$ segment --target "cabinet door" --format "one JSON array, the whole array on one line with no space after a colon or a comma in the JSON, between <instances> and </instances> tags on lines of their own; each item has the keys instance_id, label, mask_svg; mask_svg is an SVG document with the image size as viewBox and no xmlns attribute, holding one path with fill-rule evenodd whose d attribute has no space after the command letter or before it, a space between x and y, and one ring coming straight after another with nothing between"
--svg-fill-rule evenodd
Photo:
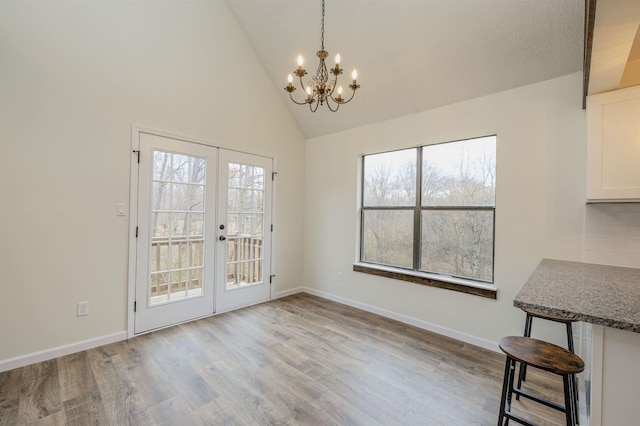
<instances>
[{"instance_id":1,"label":"cabinet door","mask_svg":"<svg viewBox=\"0 0 640 426\"><path fill-rule=\"evenodd\" d=\"M631 88L598 94L589 97L587 103L588 168L587 199L595 201L640 201L640 85Z\"/></svg>"}]
</instances>

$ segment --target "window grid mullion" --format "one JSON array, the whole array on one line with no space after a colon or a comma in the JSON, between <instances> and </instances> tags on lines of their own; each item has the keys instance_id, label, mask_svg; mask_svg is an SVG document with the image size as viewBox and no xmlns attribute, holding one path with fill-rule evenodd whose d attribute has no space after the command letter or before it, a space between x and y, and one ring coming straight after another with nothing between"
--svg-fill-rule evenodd
<instances>
[{"instance_id":1,"label":"window grid mullion","mask_svg":"<svg viewBox=\"0 0 640 426\"><path fill-rule=\"evenodd\" d=\"M362 210L410 210L414 210L416 206L366 206L362 207Z\"/></svg>"},{"instance_id":2,"label":"window grid mullion","mask_svg":"<svg viewBox=\"0 0 640 426\"><path fill-rule=\"evenodd\" d=\"M421 259L421 213L420 207L422 203L422 147L418 147L416 154L416 193L414 211L413 238L413 270L415 271L419 270Z\"/></svg>"},{"instance_id":3,"label":"window grid mullion","mask_svg":"<svg viewBox=\"0 0 640 426\"><path fill-rule=\"evenodd\" d=\"M365 186L365 157L364 154L361 158L361 182L360 195L361 199L360 218L360 235L359 260L362 261L364 254L364 208Z\"/></svg>"},{"instance_id":4,"label":"window grid mullion","mask_svg":"<svg viewBox=\"0 0 640 426\"><path fill-rule=\"evenodd\" d=\"M463 206L445 205L440 206L421 206L420 209L423 210L437 210L458 211L495 211L495 206Z\"/></svg>"}]
</instances>

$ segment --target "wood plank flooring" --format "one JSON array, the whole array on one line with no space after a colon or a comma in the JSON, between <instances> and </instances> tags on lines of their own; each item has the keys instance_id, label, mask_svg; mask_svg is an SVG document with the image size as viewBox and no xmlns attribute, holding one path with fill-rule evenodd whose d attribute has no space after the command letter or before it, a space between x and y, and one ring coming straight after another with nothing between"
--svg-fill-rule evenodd
<instances>
[{"instance_id":1,"label":"wood plank flooring","mask_svg":"<svg viewBox=\"0 0 640 426\"><path fill-rule=\"evenodd\" d=\"M117 343L5 372L0 374L0 425L372 425L496 425L505 357L489 351L372 314L306 294L299 294L285 298L162 330ZM561 381L556 377L530 369L527 378L528 388L558 402L562 400ZM563 425L563 414L524 400L513 405L515 411L542 425Z\"/></svg>"}]
</instances>

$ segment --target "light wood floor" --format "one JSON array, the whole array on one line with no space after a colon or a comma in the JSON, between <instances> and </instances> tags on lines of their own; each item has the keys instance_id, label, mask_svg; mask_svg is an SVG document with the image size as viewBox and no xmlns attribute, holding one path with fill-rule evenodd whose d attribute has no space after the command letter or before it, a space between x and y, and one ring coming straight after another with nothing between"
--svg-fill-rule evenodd
<instances>
[{"instance_id":1,"label":"light wood floor","mask_svg":"<svg viewBox=\"0 0 640 426\"><path fill-rule=\"evenodd\" d=\"M0 377L0 425L235 425L496 425L505 357L498 354L388 319L306 294L300 294L282 299L162 330L128 340L2 373ZM529 370L527 386L557 401L561 401L560 379ZM515 403L514 411L522 406L532 413L529 418L543 425L563 424L562 413L529 402Z\"/></svg>"}]
</instances>

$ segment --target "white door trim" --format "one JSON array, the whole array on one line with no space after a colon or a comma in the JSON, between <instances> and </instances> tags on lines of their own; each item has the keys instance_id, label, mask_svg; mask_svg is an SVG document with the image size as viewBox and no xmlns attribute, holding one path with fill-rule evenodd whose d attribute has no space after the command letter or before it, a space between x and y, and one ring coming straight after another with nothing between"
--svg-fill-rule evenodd
<instances>
[{"instance_id":1,"label":"white door trim","mask_svg":"<svg viewBox=\"0 0 640 426\"><path fill-rule=\"evenodd\" d=\"M127 303L127 338L135 337L134 326L135 315L134 311L137 256L137 243L136 232L138 212L138 187L139 183L138 168L138 157L137 153L140 149L140 133L146 133L163 137L167 137L193 143L271 158L273 162L273 171L277 173L277 154L252 151L212 142L208 140L133 123L131 129L130 191L129 212L128 276ZM275 274L275 233L276 225L275 221L276 189L277 178L273 181L272 204L272 222L274 226L274 232L271 239L271 274ZM273 298L274 290L272 284L271 289L271 298Z\"/></svg>"}]
</instances>

